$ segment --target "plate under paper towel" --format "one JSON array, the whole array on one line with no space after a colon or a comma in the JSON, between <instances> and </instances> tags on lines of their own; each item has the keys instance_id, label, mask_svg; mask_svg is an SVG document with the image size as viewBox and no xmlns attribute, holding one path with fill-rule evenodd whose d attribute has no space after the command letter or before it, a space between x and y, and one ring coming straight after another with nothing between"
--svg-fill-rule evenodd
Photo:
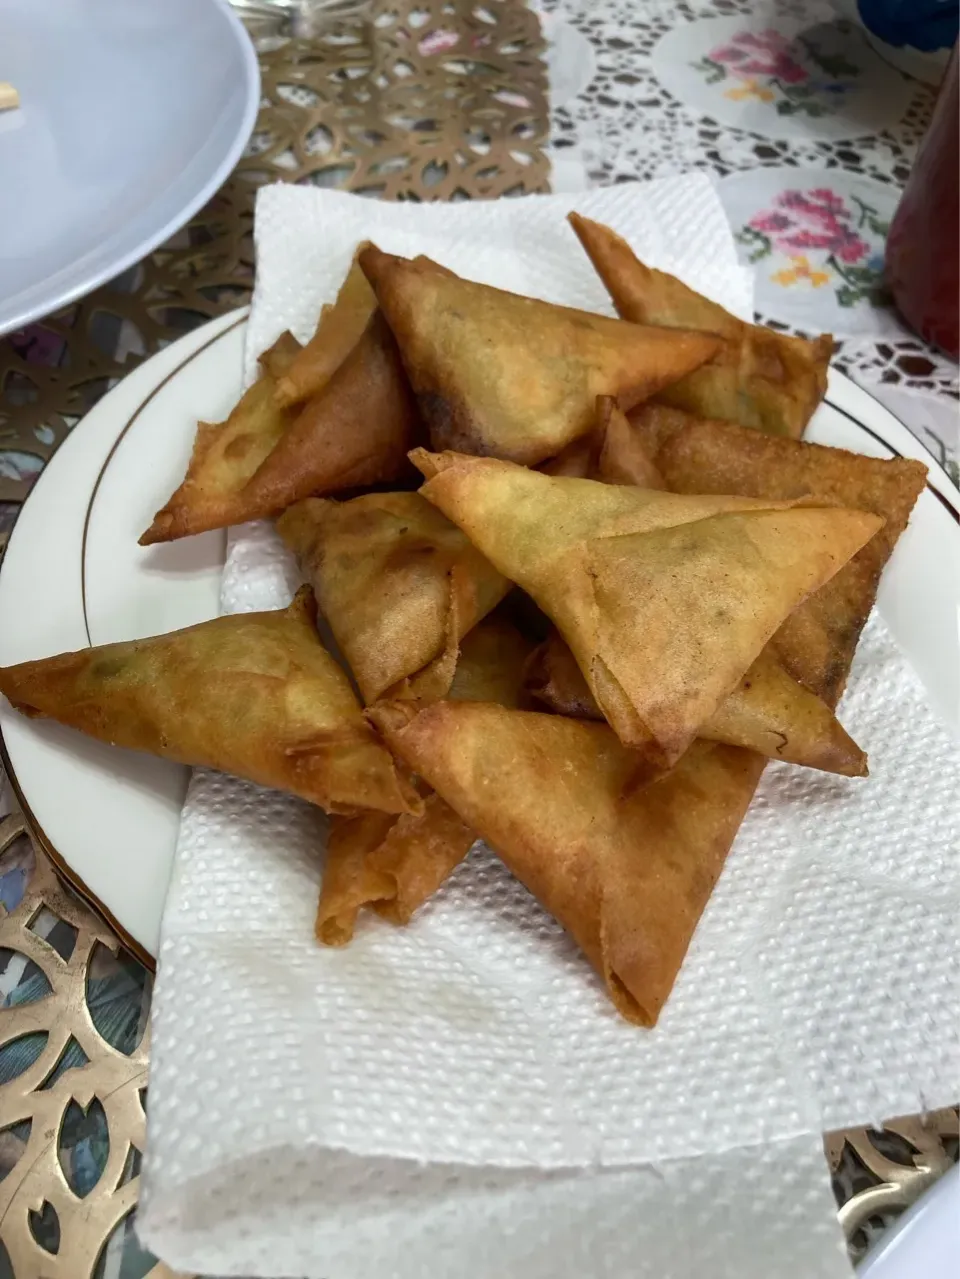
<instances>
[{"instance_id":1,"label":"plate under paper towel","mask_svg":"<svg viewBox=\"0 0 960 1279\"><path fill-rule=\"evenodd\" d=\"M147 1245L176 1268L218 1274L366 1279L536 1277L837 1279L848 1272L820 1143L820 1131L950 1102L957 1077L958 1004L952 977L960 791L958 753L927 707L923 690L876 616L865 631L841 717L870 756L870 781L852 781L779 765L769 767L657 1029L645 1032L622 1021L572 943L481 845L406 930L369 918L344 950L319 948L312 932L322 857L323 817L302 802L209 772L196 773L185 809L159 958L147 1152L139 1230ZM258 282L249 332L248 366L285 326L307 337L320 304L332 297L358 240L371 237L389 251L430 254L462 274L570 304L609 311L605 295L563 218L572 206L624 232L647 260L674 271L740 314L749 314L749 290L711 184L702 177L579 195L449 207L390 206L328 192L276 187L260 193L257 218ZM233 532L222 589L225 612L283 606L299 579L271 526L253 524Z\"/></svg>"}]
</instances>

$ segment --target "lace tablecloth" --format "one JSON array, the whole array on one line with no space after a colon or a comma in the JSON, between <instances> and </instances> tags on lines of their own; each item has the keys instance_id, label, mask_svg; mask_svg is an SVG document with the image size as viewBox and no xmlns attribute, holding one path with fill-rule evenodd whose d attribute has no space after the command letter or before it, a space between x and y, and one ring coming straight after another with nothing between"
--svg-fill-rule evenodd
<instances>
[{"instance_id":1,"label":"lace tablecloth","mask_svg":"<svg viewBox=\"0 0 960 1279\"><path fill-rule=\"evenodd\" d=\"M833 332L840 341L836 364L886 402L960 483L956 364L924 344L901 323L882 285L885 234L931 112L936 91L887 65L846 14L852 6L814 0L540 0L551 22L568 26L583 39L555 39L554 93L549 152L567 185L623 182L701 168L714 175L744 260L756 268L756 306L762 322L798 332Z\"/></svg>"},{"instance_id":2,"label":"lace tablecloth","mask_svg":"<svg viewBox=\"0 0 960 1279\"><path fill-rule=\"evenodd\" d=\"M377 26L340 32L324 44L269 42L263 46L264 103L248 155L209 207L147 262L66 311L0 343L0 554L20 501L65 433L119 377L186 329L247 300L252 276L252 187L276 179L368 187L374 170L385 198L487 196L545 189L549 159L552 187L569 189L703 168L715 175L745 259L757 267L757 303L765 322L805 331L832 330L842 341L838 362L888 403L956 477L957 472L957 368L907 333L883 298L880 276L884 232L932 108L932 90L888 67L825 0L691 3L686 0L541 0L552 97L547 119L536 31L520 0L377 0ZM57 882L49 862L14 815L0 823L0 1027L0 1278L161 1279L170 1272L139 1249L132 1226L143 1137L151 979L141 966L120 951L110 929ZM956 1111L828 1136L825 1148L853 1256L956 1158ZM404 63L417 127L353 136L358 115L385 114L384 97L403 96L399 64ZM372 61L385 80L380 98L363 98L356 71ZM446 104L434 113L431 92Z\"/></svg>"}]
</instances>

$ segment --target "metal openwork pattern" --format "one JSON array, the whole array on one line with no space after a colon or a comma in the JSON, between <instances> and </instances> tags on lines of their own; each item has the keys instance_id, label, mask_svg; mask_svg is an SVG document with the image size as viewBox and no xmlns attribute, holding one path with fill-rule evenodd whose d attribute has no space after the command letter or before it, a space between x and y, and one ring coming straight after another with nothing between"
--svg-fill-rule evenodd
<instances>
[{"instance_id":1,"label":"metal openwork pattern","mask_svg":"<svg viewBox=\"0 0 960 1279\"><path fill-rule=\"evenodd\" d=\"M0 342L0 551L29 486L72 426L122 376L180 334L248 300L253 280L253 207L256 188L269 181L309 182L393 200L484 198L542 191L549 187L547 90L539 22L520 0L386 0L369 20L323 26L309 38L278 35L284 24L253 6L250 22L260 41L264 101L248 154L218 194L176 237L131 271L62 312ZM140 1249L132 1229L145 1122L150 974L122 951L110 927L61 883L43 849L29 838L21 816L0 820L0 1279L176 1279L168 1269ZM827 1136L825 1146L852 1258L858 1259L881 1230L957 1158L958 1112L952 1110L890 1122L882 1133L860 1128Z\"/></svg>"},{"instance_id":2,"label":"metal openwork pattern","mask_svg":"<svg viewBox=\"0 0 960 1279\"><path fill-rule=\"evenodd\" d=\"M119 378L182 333L249 300L253 279L253 209L257 187L278 180L340 188L377 198L415 201L490 198L549 190L549 164L543 148L548 134L547 88L539 21L520 0L402 0L378 5L369 20L325 24L309 39L267 35L259 40L264 100L245 159L215 197L180 233L135 268L56 315L0 341L0 545L9 531L18 504L68 431Z\"/></svg>"},{"instance_id":3,"label":"metal openwork pattern","mask_svg":"<svg viewBox=\"0 0 960 1279\"><path fill-rule=\"evenodd\" d=\"M67 433L108 389L145 359L192 328L249 300L253 282L253 211L257 187L278 180L337 187L374 197L416 201L498 197L549 190L547 88L539 23L520 0L403 0L378 5L370 19L325 23L307 39L275 34L285 25L253 12L250 24L259 44L263 90L261 112L246 156L215 198L181 232L131 271L58 314L0 341L0 553L29 487ZM174 1279L172 1272L140 1249L132 1228L145 1123L150 975L122 951L112 929L60 882L46 854L15 815L0 823L0 1089L0 1279Z\"/></svg>"},{"instance_id":4,"label":"metal openwork pattern","mask_svg":"<svg viewBox=\"0 0 960 1279\"><path fill-rule=\"evenodd\" d=\"M59 1279L174 1279L170 1271L140 1250L131 1229L144 1132L151 978L135 961L122 955L108 925L59 881L46 855L29 840L23 818L11 815L0 826L0 1123L0 1277ZM859 1259L882 1230L934 1182L957 1157L958 1119L956 1109L890 1121L882 1132L859 1128L831 1134L824 1141L842 1221L853 1259Z\"/></svg>"},{"instance_id":5,"label":"metal openwork pattern","mask_svg":"<svg viewBox=\"0 0 960 1279\"><path fill-rule=\"evenodd\" d=\"M61 883L48 860L30 844L22 817L14 815L0 821L0 983L4 1001L0 1019L0 1271L20 1278L79 1279L165 1273L137 1247L130 1216L137 1200L139 1167L144 1142L150 978L134 961L118 953L119 945L110 928Z\"/></svg>"},{"instance_id":6,"label":"metal openwork pattern","mask_svg":"<svg viewBox=\"0 0 960 1279\"><path fill-rule=\"evenodd\" d=\"M920 1115L887 1120L882 1131L860 1128L827 1134L824 1145L833 1180L839 1218L847 1239L852 1261L859 1261L886 1228L958 1160L958 1113L956 1107Z\"/></svg>"}]
</instances>

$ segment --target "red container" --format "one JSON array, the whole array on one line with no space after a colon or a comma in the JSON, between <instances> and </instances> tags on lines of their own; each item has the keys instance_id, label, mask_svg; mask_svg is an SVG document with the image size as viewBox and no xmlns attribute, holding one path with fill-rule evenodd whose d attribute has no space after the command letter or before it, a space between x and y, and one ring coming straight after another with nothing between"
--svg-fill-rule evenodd
<instances>
[{"instance_id":1,"label":"red container","mask_svg":"<svg viewBox=\"0 0 960 1279\"><path fill-rule=\"evenodd\" d=\"M929 129L922 143L891 227L886 248L886 275L897 307L908 324L926 340L957 360L960 356L960 200L957 193L960 174L960 95L958 91L958 53L955 47L945 74Z\"/></svg>"}]
</instances>

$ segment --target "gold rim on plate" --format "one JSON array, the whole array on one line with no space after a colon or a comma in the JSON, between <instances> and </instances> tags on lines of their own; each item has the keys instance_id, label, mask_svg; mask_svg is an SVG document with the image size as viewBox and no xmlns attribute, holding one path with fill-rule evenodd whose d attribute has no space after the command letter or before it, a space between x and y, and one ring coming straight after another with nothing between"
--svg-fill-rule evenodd
<instances>
[{"instance_id":1,"label":"gold rim on plate","mask_svg":"<svg viewBox=\"0 0 960 1279\"><path fill-rule=\"evenodd\" d=\"M150 971L155 971L156 959L130 934L53 845L33 812L16 776L3 736L0 729L0 761L9 779L29 832L73 891L108 923L125 947ZM245 322L248 316L244 312L227 327L207 340L182 360L149 392L123 424L104 461L91 491L84 519L81 547L81 596L84 628L88 646L92 646L87 609L86 586L86 552L89 527L95 500L105 474L119 446L140 415L159 393L196 358ZM824 404L852 423L897 458L904 456L897 448L853 414L825 396ZM926 488L949 513L960 524L960 515L939 490L927 481Z\"/></svg>"}]
</instances>

